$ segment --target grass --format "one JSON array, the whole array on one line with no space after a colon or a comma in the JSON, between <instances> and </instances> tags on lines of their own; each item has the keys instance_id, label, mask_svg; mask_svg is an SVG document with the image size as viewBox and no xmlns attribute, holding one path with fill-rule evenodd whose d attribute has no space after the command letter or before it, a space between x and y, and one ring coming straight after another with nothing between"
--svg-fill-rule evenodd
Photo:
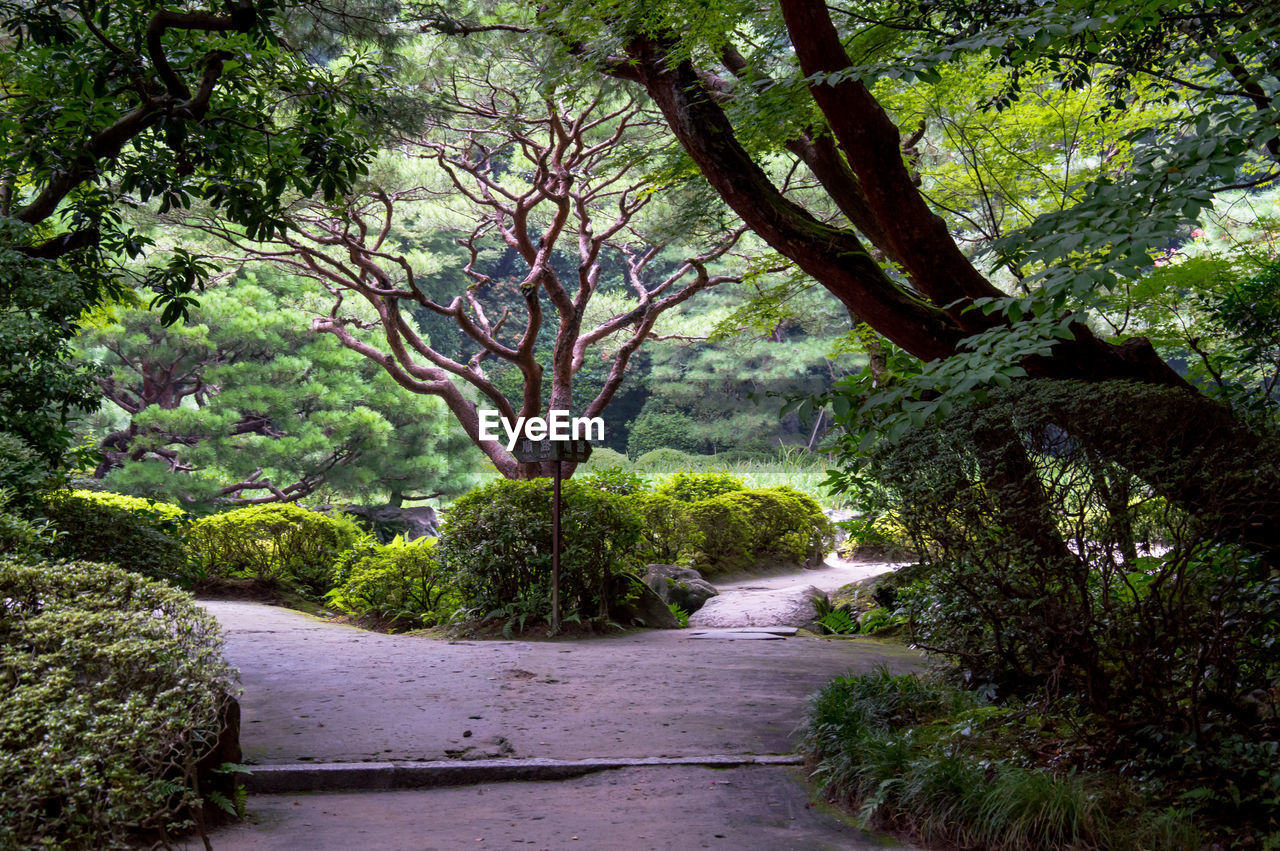
<instances>
[{"instance_id":1,"label":"grass","mask_svg":"<svg viewBox=\"0 0 1280 851\"><path fill-rule=\"evenodd\" d=\"M735 453L720 455L692 455L666 450L659 450L631 461L621 454L608 450L596 450L588 464L581 468L584 472L611 466L620 466L644 476L655 485L683 470L703 471L710 470L724 470L741 479L748 488L788 486L812 496L825 509L842 509L850 507L844 498L830 496L823 484L827 478L828 463L825 456L808 452L800 447L783 447L774 456L744 457Z\"/></svg>"},{"instance_id":2,"label":"grass","mask_svg":"<svg viewBox=\"0 0 1280 851\"><path fill-rule=\"evenodd\" d=\"M1013 710L992 706L937 679L913 675L894 677L883 667L874 674L836 679L815 696L805 725L803 746L815 767L814 775L828 796L855 809L866 824L943 845L997 849L1116 849L1196 849L1202 840L1189 812L1145 799L1131 784L1105 771L1056 772L1022 755L1025 724Z\"/></svg>"}]
</instances>

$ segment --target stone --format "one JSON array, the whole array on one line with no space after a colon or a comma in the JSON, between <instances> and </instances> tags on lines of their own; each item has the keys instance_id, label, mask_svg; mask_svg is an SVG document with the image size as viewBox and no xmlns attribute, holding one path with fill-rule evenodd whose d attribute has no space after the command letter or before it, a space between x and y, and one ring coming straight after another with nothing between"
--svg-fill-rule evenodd
<instances>
[{"instance_id":1,"label":"stone","mask_svg":"<svg viewBox=\"0 0 1280 851\"><path fill-rule=\"evenodd\" d=\"M664 564L650 564L643 580L646 585L652 589L667 603L672 603L691 614L701 608L708 599L719 594L718 590L701 576L697 570Z\"/></svg>"},{"instance_id":2,"label":"stone","mask_svg":"<svg viewBox=\"0 0 1280 851\"><path fill-rule=\"evenodd\" d=\"M637 599L615 607L611 614L616 621L624 625L636 625L659 629L680 629L680 624L663 599L645 583L639 583L636 587L638 591Z\"/></svg>"},{"instance_id":3,"label":"stone","mask_svg":"<svg viewBox=\"0 0 1280 851\"><path fill-rule=\"evenodd\" d=\"M438 518L434 509L429 506L402 507L393 505L379 506L364 506L352 505L342 508L343 512L353 517L359 525L372 534L382 543L386 543L397 535L402 535L406 541L438 535Z\"/></svg>"}]
</instances>

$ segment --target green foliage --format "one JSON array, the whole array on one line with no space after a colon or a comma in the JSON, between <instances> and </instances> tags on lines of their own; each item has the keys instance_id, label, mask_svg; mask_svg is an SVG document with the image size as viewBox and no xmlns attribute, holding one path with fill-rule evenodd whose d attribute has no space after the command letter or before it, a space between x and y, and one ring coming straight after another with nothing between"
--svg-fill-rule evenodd
<instances>
[{"instance_id":1,"label":"green foliage","mask_svg":"<svg viewBox=\"0 0 1280 851\"><path fill-rule=\"evenodd\" d=\"M0 461L0 486L18 487L20 499L26 495L19 482L5 482L18 456L36 455L50 472L59 469L73 441L69 425L79 410L92 410L98 406L98 392L95 381L101 370L74 357L71 342L84 311L109 294L53 263L26 257L7 247L28 233L8 219L0 216L0 436L8 436L0 459L14 451L13 460ZM19 440L25 448L20 450L10 441Z\"/></svg>"},{"instance_id":2,"label":"green foliage","mask_svg":"<svg viewBox=\"0 0 1280 851\"><path fill-rule=\"evenodd\" d=\"M1096 772L1078 774L1025 763L1011 753L1020 722L1009 712L985 705L973 695L934 679L912 675L895 677L883 668L873 674L836 679L816 695L804 727L803 747L817 762L816 775L828 795L852 802L869 825L905 830L931 843L984 847L1109 849L1199 848L1201 839L1188 811L1143 797L1131 783Z\"/></svg>"},{"instance_id":3,"label":"green foliage","mask_svg":"<svg viewBox=\"0 0 1280 851\"><path fill-rule=\"evenodd\" d=\"M679 450L667 448L658 448L647 452L635 459L636 468L643 471L650 471L657 467L666 466L673 466L677 468L688 466L693 457Z\"/></svg>"},{"instance_id":4,"label":"green foliage","mask_svg":"<svg viewBox=\"0 0 1280 851\"><path fill-rule=\"evenodd\" d=\"M0 554L15 558L36 559L47 557L53 550L56 544L58 532L49 521L25 516L15 510L11 492L0 486Z\"/></svg>"},{"instance_id":5,"label":"green foliage","mask_svg":"<svg viewBox=\"0 0 1280 851\"><path fill-rule=\"evenodd\" d=\"M1150 445L1153 459L1170 430L1158 413L1174 410L1181 391L1141 386L1080 387L1064 382L1022 383L980 405L956 410L945 424L909 433L901 442L880 444L865 471L879 486L880 503L922 546L923 565L879 601L908 616L912 640L956 661L970 683L1050 711L1076 701L1092 719L1061 734L1074 748L1105 751L1107 760L1147 779L1150 787L1186 788L1191 779L1204 788L1254 790L1213 797L1212 805L1186 804L1227 822L1264 830L1280 779L1257 768L1280 743L1276 696L1280 680L1274 625L1280 621L1280 582L1273 567L1231 541L1240 522L1232 513L1213 509L1250 484L1251 471L1224 476L1222 470L1250 468L1222 451L1197 459L1203 511L1192 517L1163 499L1149 478L1168 472L1151 459L1134 473L1108 462L1061 428L1080 417L1105 418L1130 445ZM1264 440L1255 450L1260 468L1274 448Z\"/></svg>"},{"instance_id":6,"label":"green foliage","mask_svg":"<svg viewBox=\"0 0 1280 851\"><path fill-rule=\"evenodd\" d=\"M332 573L335 562L340 555L363 537L357 525L344 515L330 516L289 503L249 506L202 518L192 524L187 535L187 546L192 558L205 575L223 577L245 576L284 583L316 598L333 588Z\"/></svg>"},{"instance_id":7,"label":"green foliage","mask_svg":"<svg viewBox=\"0 0 1280 851\"><path fill-rule=\"evenodd\" d=\"M26 505L37 499L40 491L48 482L50 473L47 463L23 440L14 434L0 431L0 490L6 490L10 495L10 503Z\"/></svg>"},{"instance_id":8,"label":"green foliage","mask_svg":"<svg viewBox=\"0 0 1280 851\"><path fill-rule=\"evenodd\" d=\"M648 489L648 481L642 476L626 467L620 465L614 466L595 468L579 479L583 484L605 492L621 495L628 495L638 493Z\"/></svg>"},{"instance_id":9,"label":"green foliage","mask_svg":"<svg viewBox=\"0 0 1280 851\"><path fill-rule=\"evenodd\" d=\"M200 804L196 765L216 742L224 709L233 694L235 673L222 661L216 623L184 593L113 566L84 563L26 563L0 559L0 676L6 684L0 699L0 847L131 848L137 831L175 831L189 825L189 809Z\"/></svg>"},{"instance_id":10,"label":"green foliage","mask_svg":"<svg viewBox=\"0 0 1280 851\"><path fill-rule=\"evenodd\" d=\"M82 490L56 491L44 500L41 510L59 533L52 552L59 558L111 563L151 578L168 580L181 585L189 584L193 578L181 539L185 513L176 506L121 495Z\"/></svg>"},{"instance_id":11,"label":"green foliage","mask_svg":"<svg viewBox=\"0 0 1280 851\"><path fill-rule=\"evenodd\" d=\"M684 502L695 502L719 496L723 494L744 490L745 486L742 480L725 470L714 470L702 471L680 470L665 480L656 489L656 493Z\"/></svg>"},{"instance_id":12,"label":"green foliage","mask_svg":"<svg viewBox=\"0 0 1280 851\"><path fill-rule=\"evenodd\" d=\"M480 614L528 622L546 619L550 615L552 482L546 478L527 481L499 480L465 494L448 508L436 555L452 571L466 607ZM564 618L578 616L583 620L607 618L610 606L630 593L631 572L636 566L642 526L624 498L570 481L563 484L560 599Z\"/></svg>"},{"instance_id":13,"label":"green foliage","mask_svg":"<svg viewBox=\"0 0 1280 851\"><path fill-rule=\"evenodd\" d=\"M687 505L663 494L653 493L637 493L627 498L627 506L640 520L645 559L650 562L673 564L680 562L682 555L691 551L690 540L691 528L688 521Z\"/></svg>"},{"instance_id":14,"label":"green foliage","mask_svg":"<svg viewBox=\"0 0 1280 851\"><path fill-rule=\"evenodd\" d=\"M256 499L280 492L290 499L310 496L395 501L435 492L451 496L468 488L479 454L450 420L440 400L406 393L380 366L341 346L334 337L310 332L304 311L327 311L326 294L307 281L268 271L240 274L233 284L209 289L184 325L166 328L148 310L116 308L112 321L81 334L79 350L110 368L109 405L90 424L108 460L105 484L112 489L169 499L205 511L234 499Z\"/></svg>"},{"instance_id":15,"label":"green foliage","mask_svg":"<svg viewBox=\"0 0 1280 851\"><path fill-rule=\"evenodd\" d=\"M343 611L360 618L369 618L406 628L432 626L448 620L461 603L452 589L451 579L435 556L436 539L427 537L408 542L398 536L384 546L367 538L346 551L338 560L333 571L334 588L326 595L326 600Z\"/></svg>"},{"instance_id":16,"label":"green foliage","mask_svg":"<svg viewBox=\"0 0 1280 851\"><path fill-rule=\"evenodd\" d=\"M913 557L915 549L906 529L892 518L873 511L836 523L846 531L846 537L838 547L839 556L846 559L896 560Z\"/></svg>"},{"instance_id":17,"label":"green foliage","mask_svg":"<svg viewBox=\"0 0 1280 851\"><path fill-rule=\"evenodd\" d=\"M676 603L669 603L668 607L678 624L679 629L687 628L689 623L690 613L685 610Z\"/></svg>"},{"instance_id":18,"label":"green foliage","mask_svg":"<svg viewBox=\"0 0 1280 851\"><path fill-rule=\"evenodd\" d=\"M694 421L688 415L678 412L657 410L647 406L630 425L627 446L627 456L634 460L650 452L664 448L690 453L700 453L708 447L706 441L693 435Z\"/></svg>"},{"instance_id":19,"label":"green foliage","mask_svg":"<svg viewBox=\"0 0 1280 851\"><path fill-rule=\"evenodd\" d=\"M832 541L832 527L813 498L786 487L728 492L712 498L686 504L683 519L685 534L680 560L709 576L748 569L773 560L805 565L824 556Z\"/></svg>"}]
</instances>

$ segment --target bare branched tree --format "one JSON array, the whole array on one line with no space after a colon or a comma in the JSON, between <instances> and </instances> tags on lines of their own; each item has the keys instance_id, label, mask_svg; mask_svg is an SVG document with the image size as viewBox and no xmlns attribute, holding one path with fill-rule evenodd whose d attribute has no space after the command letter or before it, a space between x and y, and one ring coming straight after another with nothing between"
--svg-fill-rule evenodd
<instances>
[{"instance_id":1,"label":"bare branched tree","mask_svg":"<svg viewBox=\"0 0 1280 851\"><path fill-rule=\"evenodd\" d=\"M652 116L634 99L620 97L607 86L587 96L525 96L520 89L486 79L455 79L451 92L420 133L399 137L398 149L433 173L427 180L371 183L338 207L304 199L293 205L289 230L269 245L251 244L227 225L205 221L204 226L252 257L276 263L319 281L335 297L328 315L315 318L312 327L378 363L408 391L441 397L462 427L505 477L522 478L548 474L539 464L519 464L500 441L481 439L479 409L492 408L511 421L564 409L586 417L600 416L622 385L635 353L653 334L659 317L704 290L741 279L740 273L722 271L745 228L713 228L695 250L683 250L692 240L657 237L645 218L659 202L636 154L654 128ZM448 226L465 257L456 289L443 297L430 296L406 244L423 235L405 233L403 219L420 214L451 217ZM575 398L575 379L592 351L612 360L602 384L591 399ZM415 312L440 316L451 322L463 344L451 350L432 343L415 320ZM505 392L493 376L494 367L518 370L520 393ZM347 308L352 297L372 308L357 315ZM353 331L376 327L378 344ZM604 291L609 297L589 311L593 298Z\"/></svg>"}]
</instances>

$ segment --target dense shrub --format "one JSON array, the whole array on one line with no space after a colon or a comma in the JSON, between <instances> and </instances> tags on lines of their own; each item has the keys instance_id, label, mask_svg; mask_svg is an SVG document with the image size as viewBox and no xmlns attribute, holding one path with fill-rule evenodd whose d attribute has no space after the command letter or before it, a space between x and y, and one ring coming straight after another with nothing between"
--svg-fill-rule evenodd
<instances>
[{"instance_id":1,"label":"dense shrub","mask_svg":"<svg viewBox=\"0 0 1280 851\"><path fill-rule=\"evenodd\" d=\"M748 569L763 562L810 563L823 557L832 542L832 527L819 506L811 497L787 487L735 491L688 504L685 509L681 561L709 575Z\"/></svg>"},{"instance_id":2,"label":"dense shrub","mask_svg":"<svg viewBox=\"0 0 1280 851\"><path fill-rule=\"evenodd\" d=\"M1202 845L1189 811L1146 797L1134 783L1098 771L1053 770L1012 754L1020 737L1034 742L1040 720L987 704L971 692L961 691L935 678L893 675L883 668L875 674L838 678L815 696L803 729L803 747L817 764L814 774L829 797L854 806L872 827L896 829L948 847L1072 849L1107 851L1126 849L1196 849Z\"/></svg>"},{"instance_id":3,"label":"dense shrub","mask_svg":"<svg viewBox=\"0 0 1280 851\"><path fill-rule=\"evenodd\" d=\"M197 763L214 747L232 691L234 674L221 659L216 624L188 595L114 566L83 563L27 563L0 561L0 701L0 847L123 848L136 830L168 831L182 826L199 799Z\"/></svg>"},{"instance_id":4,"label":"dense shrub","mask_svg":"<svg viewBox=\"0 0 1280 851\"><path fill-rule=\"evenodd\" d=\"M636 470L647 471L664 468L686 468L695 462L695 456L675 449L665 448L651 450L641 455L634 460Z\"/></svg>"},{"instance_id":5,"label":"dense shrub","mask_svg":"<svg viewBox=\"0 0 1280 851\"><path fill-rule=\"evenodd\" d=\"M655 492L683 502L695 502L719 496L723 494L745 489L745 483L738 477L733 475L725 469L702 471L680 470L664 481L656 488Z\"/></svg>"},{"instance_id":6,"label":"dense shrub","mask_svg":"<svg viewBox=\"0 0 1280 851\"><path fill-rule=\"evenodd\" d=\"M347 613L363 618L371 618L405 628L430 626L448 620L461 603L452 588L450 577L435 556L435 538L422 538L412 541L397 537L384 546L368 537L348 550L338 559L333 572L334 589L326 595L328 601Z\"/></svg>"},{"instance_id":7,"label":"dense shrub","mask_svg":"<svg viewBox=\"0 0 1280 851\"><path fill-rule=\"evenodd\" d=\"M627 497L627 507L637 516L641 523L642 549L644 561L651 563L675 564L691 551L691 527L688 516L688 505L659 493L638 493Z\"/></svg>"},{"instance_id":8,"label":"dense shrub","mask_svg":"<svg viewBox=\"0 0 1280 851\"><path fill-rule=\"evenodd\" d=\"M48 465L33 448L16 435L0 430L0 489L10 493L10 504L21 507L35 502L50 476Z\"/></svg>"},{"instance_id":9,"label":"dense shrub","mask_svg":"<svg viewBox=\"0 0 1280 851\"><path fill-rule=\"evenodd\" d=\"M698 423L686 414L673 411L660 411L647 406L630 425L627 444L627 456L633 460L655 450L670 449L695 454L703 452L707 447L707 441L694 435Z\"/></svg>"},{"instance_id":10,"label":"dense shrub","mask_svg":"<svg viewBox=\"0 0 1280 851\"><path fill-rule=\"evenodd\" d=\"M243 576L282 582L310 595L321 596L333 587L331 574L336 558L364 536L358 526L347 516L331 516L286 503L278 503L244 507L199 519L191 525L187 535L188 548L194 560L207 575L224 577Z\"/></svg>"},{"instance_id":11,"label":"dense shrub","mask_svg":"<svg viewBox=\"0 0 1280 851\"><path fill-rule=\"evenodd\" d=\"M839 555L846 559L902 560L916 557L916 546L905 527L892 516L871 512L836 523L846 532L846 536L838 548Z\"/></svg>"},{"instance_id":12,"label":"dense shrub","mask_svg":"<svg viewBox=\"0 0 1280 851\"><path fill-rule=\"evenodd\" d=\"M1050 713L1071 705L1081 706L1089 721L1070 728L1064 750L1079 749L1193 796L1199 807L1224 821L1263 830L1280 802L1280 773L1261 767L1280 750L1280 655L1276 651L1276 624L1280 622L1280 575L1258 555L1234 543L1239 518L1213 510L1216 497L1248 484L1217 481L1214 469L1189 471L1204 483L1200 511L1193 516L1164 500L1148 479L1169 474L1152 460L1150 469L1123 470L1069 436L1058 424L1088 417L1102 420L1135 447L1159 443L1159 424L1133 421L1126 411L1155 409L1163 396L1181 391L1110 383L1103 387L1030 382L993 395L986 406L955 410L946 422L879 445L868 460L869 492L923 545L920 581L893 589L894 603L909 614L912 640L957 662L970 683L987 687L1003 700L1028 702ZM1240 469L1236 458L1222 469Z\"/></svg>"},{"instance_id":13,"label":"dense shrub","mask_svg":"<svg viewBox=\"0 0 1280 851\"><path fill-rule=\"evenodd\" d=\"M588 461L577 469L582 473L588 473L608 467L626 467L629 463L627 455L604 446L595 446Z\"/></svg>"},{"instance_id":14,"label":"dense shrub","mask_svg":"<svg viewBox=\"0 0 1280 851\"><path fill-rule=\"evenodd\" d=\"M465 605L480 614L495 614L522 625L547 618L550 612L552 542L551 519L552 482L546 478L527 481L498 480L459 498L448 510L436 554L452 572ZM606 618L611 605L631 591L630 570L635 567L641 528L636 515L628 509L625 498L570 481L563 484L560 599L563 618Z\"/></svg>"},{"instance_id":15,"label":"dense shrub","mask_svg":"<svg viewBox=\"0 0 1280 851\"><path fill-rule=\"evenodd\" d=\"M44 499L42 511L60 533L53 552L60 558L116 564L123 568L149 577L168 580L183 585L189 584L193 576L180 538L185 516L181 509L175 506L122 495L81 490L55 492Z\"/></svg>"},{"instance_id":16,"label":"dense shrub","mask_svg":"<svg viewBox=\"0 0 1280 851\"><path fill-rule=\"evenodd\" d=\"M636 494L647 490L648 482L645 478L623 466L611 466L594 469L577 479L584 484L595 489L615 494L624 495Z\"/></svg>"}]
</instances>

